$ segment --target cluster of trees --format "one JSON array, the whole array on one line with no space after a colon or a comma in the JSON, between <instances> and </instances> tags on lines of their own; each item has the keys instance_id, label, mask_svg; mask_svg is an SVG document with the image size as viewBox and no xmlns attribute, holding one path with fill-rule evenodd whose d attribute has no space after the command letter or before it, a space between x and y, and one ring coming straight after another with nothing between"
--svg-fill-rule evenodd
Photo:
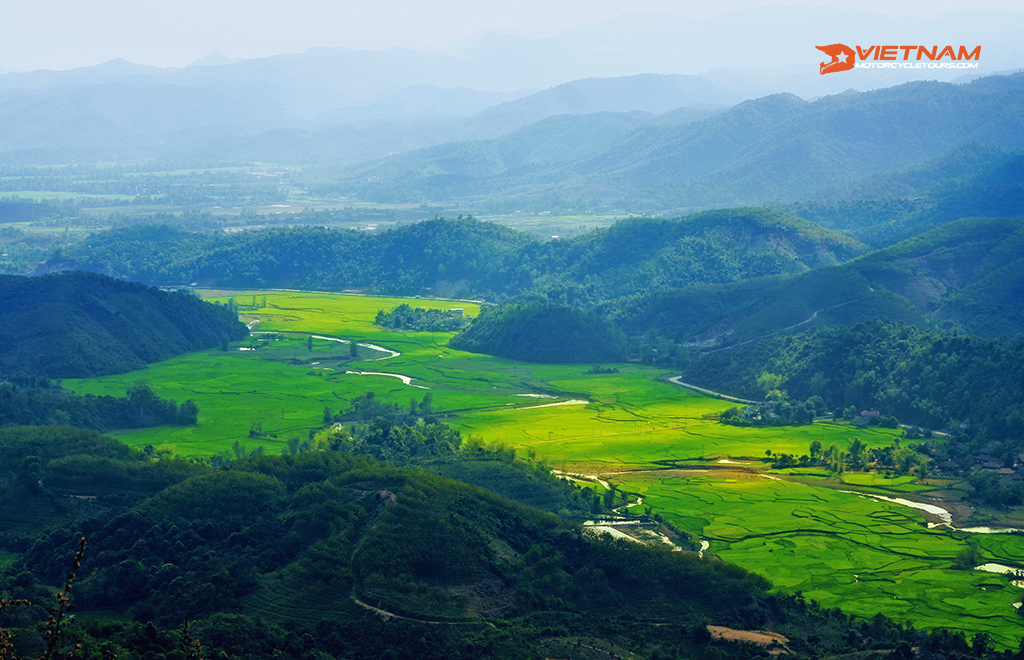
<instances>
[{"instance_id":1,"label":"cluster of trees","mask_svg":"<svg viewBox=\"0 0 1024 660\"><path fill-rule=\"evenodd\" d=\"M0 383L0 426L51 425L67 425L101 431L167 425L196 425L200 408L191 398L180 404L174 401L158 397L147 383L140 381L131 386L124 397L79 395L48 383L41 387L26 388L15 382Z\"/></svg>"},{"instance_id":2,"label":"cluster of trees","mask_svg":"<svg viewBox=\"0 0 1024 660\"><path fill-rule=\"evenodd\" d=\"M408 408L382 401L374 392L370 391L352 398L349 409L340 411L336 414L332 414L329 408L325 408L323 420L325 424L351 422L366 422L380 418L399 424L415 424L421 416L430 416L434 413L433 402L433 394L428 390L418 402L415 398L410 398L410 403Z\"/></svg>"},{"instance_id":3,"label":"cluster of trees","mask_svg":"<svg viewBox=\"0 0 1024 660\"><path fill-rule=\"evenodd\" d=\"M790 402L785 393L773 388L767 395L764 402L754 406L729 408L720 415L720 422L728 424L742 426L772 426L812 424L816 416L825 413L824 399L816 395L809 398L802 404Z\"/></svg>"},{"instance_id":4,"label":"cluster of trees","mask_svg":"<svg viewBox=\"0 0 1024 660\"><path fill-rule=\"evenodd\" d=\"M774 468L823 466L836 473L841 474L847 471L875 470L887 474L905 475L914 473L920 478L925 478L929 472L927 446L901 446L900 439L895 439L891 445L881 447L869 448L859 438L855 438L848 448L844 450L834 443L827 448L823 448L822 443L816 439L810 444L808 453L798 457L787 453L775 453L770 450L766 451L766 455Z\"/></svg>"},{"instance_id":5,"label":"cluster of trees","mask_svg":"<svg viewBox=\"0 0 1024 660\"><path fill-rule=\"evenodd\" d=\"M374 417L368 423L349 427L338 425L333 428L329 436L329 444L332 449L370 455L377 459L400 465L421 462L428 459L451 457L460 447L462 440L459 432L433 420L410 423L397 423L385 417Z\"/></svg>"},{"instance_id":6,"label":"cluster of trees","mask_svg":"<svg viewBox=\"0 0 1024 660\"><path fill-rule=\"evenodd\" d=\"M1000 478L993 470L978 469L971 473L968 480L972 497L988 506L998 509L1004 509L1024 505L1024 482Z\"/></svg>"},{"instance_id":7,"label":"cluster of trees","mask_svg":"<svg viewBox=\"0 0 1024 660\"><path fill-rule=\"evenodd\" d=\"M462 329L470 320L461 311L435 309L413 308L408 304L404 303L395 307L389 312L379 310L374 321L376 325L392 329L431 332L456 332Z\"/></svg>"}]
</instances>

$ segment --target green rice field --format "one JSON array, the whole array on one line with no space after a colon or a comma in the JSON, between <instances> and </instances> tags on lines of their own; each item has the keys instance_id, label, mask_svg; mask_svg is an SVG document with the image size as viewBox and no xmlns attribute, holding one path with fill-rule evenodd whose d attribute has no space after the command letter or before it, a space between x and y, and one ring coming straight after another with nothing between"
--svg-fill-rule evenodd
<instances>
[{"instance_id":1,"label":"green rice field","mask_svg":"<svg viewBox=\"0 0 1024 660\"><path fill-rule=\"evenodd\" d=\"M165 448L182 455L203 457L228 451L235 442L279 454L291 437L304 438L320 426L325 406L335 412L366 391L403 406L431 391L438 416L464 434L534 453L559 470L601 476L643 500L643 506L709 543L712 554L768 576L776 587L867 618L879 612L920 628L942 626L969 633L988 632L999 645L1016 648L1024 623L1014 607L1024 591L1003 575L951 568L958 555L975 543L983 560L1024 568L1024 537L1005 534L972 534L928 527L920 510L847 491L898 497L925 496L938 485L901 477L861 473L830 475L821 468L772 471L764 459L766 451L804 455L813 440L846 448L856 436L868 447L890 445L900 432L823 422L797 427L750 428L720 425L713 415L733 405L668 383L666 370L634 364L613 365L618 373L587 374L590 365L535 365L451 350L447 333L392 332L372 325L376 312L406 302L414 306L463 309L471 317L480 311L476 303L438 300L405 300L319 293L261 291L206 293L221 302L233 296L257 334L225 351L215 350L184 355L133 373L63 383L78 392L121 395L135 381L146 380L160 396L199 403L199 425L135 430L114 434L129 446ZM249 428L257 422L268 437L249 438ZM349 359L352 340L358 344L358 359Z\"/></svg>"}]
</instances>

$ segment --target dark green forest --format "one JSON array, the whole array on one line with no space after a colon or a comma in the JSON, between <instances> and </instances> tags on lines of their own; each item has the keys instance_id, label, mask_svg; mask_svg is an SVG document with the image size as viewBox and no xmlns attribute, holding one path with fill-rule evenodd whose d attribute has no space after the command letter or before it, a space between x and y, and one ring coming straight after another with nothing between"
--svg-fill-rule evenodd
<instances>
[{"instance_id":1,"label":"dark green forest","mask_svg":"<svg viewBox=\"0 0 1024 660\"><path fill-rule=\"evenodd\" d=\"M594 313L567 307L556 307L534 303L520 304L509 303L495 308L485 308L469 328L452 339L450 345L454 348L532 362L575 363L614 362L623 361L626 356L626 339L623 333Z\"/></svg>"},{"instance_id":2,"label":"dark green forest","mask_svg":"<svg viewBox=\"0 0 1024 660\"><path fill-rule=\"evenodd\" d=\"M195 639L202 639L201 657L364 658L544 658L578 652L581 646L662 658L764 658L760 647L712 640L704 625L711 623L745 629L769 627L788 636L790 652L808 658L870 649L893 654L913 645L922 658L944 658L951 653L987 657L987 641L980 636L970 641L941 632L923 634L883 618L859 622L799 597L768 594L768 581L715 559L588 536L563 519L518 504L486 490L421 471L388 466L369 457L334 451L246 459L221 470L129 449L98 434L67 428L45 429L17 428L0 432L1 464L22 466L3 477L5 509L36 510L33 527L8 515L0 520L5 542L25 550L0 576L0 590L27 598L32 605L5 605L0 625L16 627L12 650L24 653L33 645L32 622L45 622L54 586L73 574L74 598L87 607L121 613L114 619L62 620L57 649L80 645L88 658L106 649L124 658L174 658ZM371 613L371 607L404 617L400 622Z\"/></svg>"},{"instance_id":3,"label":"dark green forest","mask_svg":"<svg viewBox=\"0 0 1024 660\"><path fill-rule=\"evenodd\" d=\"M193 425L197 423L199 410L197 404L191 399L179 403L157 397L145 382L139 381L130 388L124 397L78 395L46 380L29 380L17 378L0 384L0 426L51 425L65 425L102 431L165 425Z\"/></svg>"},{"instance_id":4,"label":"dark green forest","mask_svg":"<svg viewBox=\"0 0 1024 660\"><path fill-rule=\"evenodd\" d=\"M42 376L53 378L79 378L136 370L148 363L162 360L187 352L213 347L247 336L247 329L230 310L204 302L186 291L169 292L141 284L85 272L69 272L41 277L0 276L0 374Z\"/></svg>"},{"instance_id":5,"label":"dark green forest","mask_svg":"<svg viewBox=\"0 0 1024 660\"><path fill-rule=\"evenodd\" d=\"M860 410L883 410L907 423L933 428L952 427L971 442L963 447L964 452L997 442L1005 448L996 455L1016 451L1024 430L1024 342L986 339L955 333L939 333L904 324L878 320L839 327L821 327L802 334L782 336L706 355L690 363L685 370L690 378L755 398L765 397L757 381L765 373L778 375L777 387L801 402L812 396L822 396L828 409L841 411L851 405Z\"/></svg>"}]
</instances>

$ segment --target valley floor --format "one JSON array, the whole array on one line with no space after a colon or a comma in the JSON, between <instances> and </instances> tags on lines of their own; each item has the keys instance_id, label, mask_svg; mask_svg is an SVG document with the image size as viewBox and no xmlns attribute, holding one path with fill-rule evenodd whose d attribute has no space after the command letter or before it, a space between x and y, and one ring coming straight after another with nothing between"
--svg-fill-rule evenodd
<instances>
[{"instance_id":1,"label":"valley floor","mask_svg":"<svg viewBox=\"0 0 1024 660\"><path fill-rule=\"evenodd\" d=\"M208 456L227 453L234 443L279 454L293 437L304 438L321 424L325 408L336 411L370 390L383 400L404 406L430 392L435 416L467 437L515 448L521 460L542 461L562 472L594 476L597 492L609 485L643 503L629 513L651 513L705 542L710 553L769 577L776 587L868 619L878 612L920 628L945 627L971 635L984 630L1001 646L1016 648L1022 627L1016 608L1022 593L1005 575L954 568L958 557L971 547L984 562L1024 568L1024 535L979 533L928 524L941 520L898 500L914 500L947 508L957 528L1018 522L992 519L960 502L956 482L859 472L836 475L819 466L774 470L764 460L766 452L803 455L813 441L847 447L857 437L866 448L890 446L903 432L822 422L802 426L750 428L721 425L716 416L736 403L672 384L664 370L635 364L616 365L617 373L588 373L585 366L529 364L457 351L446 346L450 333L390 332L372 325L376 311L397 306L402 300L311 293L266 291L233 293L238 301L266 295L266 306L244 312L259 322L260 333L228 350L195 353L152 365L142 372L64 383L80 393L123 393L129 384L144 377L161 397L195 399L201 408L198 426L134 430L117 434L122 441L139 448L151 445L183 455ZM417 300L409 304L476 311L473 305L461 302ZM387 357L369 347L352 359L347 342L387 349ZM257 438L247 432L257 423L263 431Z\"/></svg>"}]
</instances>

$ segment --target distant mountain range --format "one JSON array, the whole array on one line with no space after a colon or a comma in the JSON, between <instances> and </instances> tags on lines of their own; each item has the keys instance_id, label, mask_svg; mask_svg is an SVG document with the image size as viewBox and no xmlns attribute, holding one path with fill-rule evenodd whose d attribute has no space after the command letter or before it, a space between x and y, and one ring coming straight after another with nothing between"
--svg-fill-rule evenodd
<instances>
[{"instance_id":1,"label":"distant mountain range","mask_svg":"<svg viewBox=\"0 0 1024 660\"><path fill-rule=\"evenodd\" d=\"M921 71L854 71L821 77L816 69L822 54L813 48L823 42L981 44L983 49L976 76L1024 66L1018 35L1024 32L1024 12L958 12L934 20L887 16L865 11L802 7L761 7L703 20L660 14L634 14L537 40L494 33L445 52L418 52L394 47L380 51L314 48L302 53L239 61L212 54L183 69L160 69L117 60L75 70L0 73L0 162L26 163L159 158L228 158L296 163L357 161L457 140L493 138L552 115L604 111L662 113L685 105L719 106L783 91L811 98L853 89L867 90L922 79ZM965 72L934 70L926 76L949 81ZM501 106L519 98L521 104Z\"/></svg>"},{"instance_id":2,"label":"distant mountain range","mask_svg":"<svg viewBox=\"0 0 1024 660\"><path fill-rule=\"evenodd\" d=\"M776 205L780 209L876 246L892 244L919 232L962 218L973 217L1015 217L1024 212L1024 154L976 144L962 144L918 166L874 175L848 186L839 186L818 191L816 200Z\"/></svg>"},{"instance_id":3,"label":"distant mountain range","mask_svg":"<svg viewBox=\"0 0 1024 660\"><path fill-rule=\"evenodd\" d=\"M667 209L693 208L809 198L880 172L911 167L965 143L1000 149L1024 149L1024 132L1019 131L1018 118L1024 114L1024 74L982 78L967 84L916 82L872 92L840 94L809 102L788 93L742 102L724 111L690 112L620 119L615 125L609 116L569 116L533 125L493 140L440 145L339 171L339 186L371 200L469 199L560 194L618 200L625 210L660 214ZM524 162L519 156L561 141L563 156Z\"/></svg>"}]
</instances>

